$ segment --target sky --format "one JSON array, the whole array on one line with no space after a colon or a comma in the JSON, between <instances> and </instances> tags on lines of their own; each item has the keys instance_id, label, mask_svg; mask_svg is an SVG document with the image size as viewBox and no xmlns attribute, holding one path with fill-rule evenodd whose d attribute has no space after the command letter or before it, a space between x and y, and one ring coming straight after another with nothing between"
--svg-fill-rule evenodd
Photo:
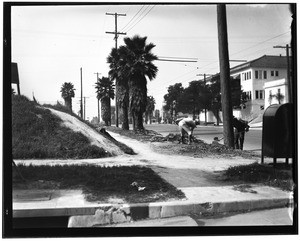
<instances>
[{"instance_id":1,"label":"sky","mask_svg":"<svg viewBox=\"0 0 300 241\"><path fill-rule=\"evenodd\" d=\"M60 90L64 82L72 82L76 90L73 100L73 112L78 113L80 105L81 87L80 68L82 68L83 95L86 101L86 119L90 120L98 114L95 84L98 72L100 77L108 77L109 66L106 60L111 50L115 46L114 35L105 32L115 32L115 17L105 13L113 13L126 14L117 18L118 32L127 33L118 37L118 46L123 45L123 38L138 35L142 37L147 36L147 43L153 43L157 46L151 51L159 57L175 58L191 58L197 62L171 62L155 61L158 71L156 78L147 84L148 94L154 97L156 104L155 108L161 110L168 87L180 82L185 88L193 80L203 79L203 74L214 74L220 72L219 65L217 13L215 4L174 4L170 5L164 4L154 5L144 3L142 4L61 6L12 6L12 61L18 63L21 93L31 99L33 95L42 104L46 103L54 104L58 101L63 102ZM273 46L289 44L291 39L290 27L292 19L288 4L226 4L227 19L229 60L245 60L250 61L265 55L286 55L285 49L273 48ZM242 63L230 61L230 68ZM16 90L17 86L11 85ZM116 101L112 100L112 106Z\"/></svg>"}]
</instances>

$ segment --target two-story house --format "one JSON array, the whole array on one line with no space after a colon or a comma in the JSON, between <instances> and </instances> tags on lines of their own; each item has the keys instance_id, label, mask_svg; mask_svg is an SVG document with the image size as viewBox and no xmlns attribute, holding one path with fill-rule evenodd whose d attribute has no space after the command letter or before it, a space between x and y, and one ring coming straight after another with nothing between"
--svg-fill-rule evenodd
<instances>
[{"instance_id":1,"label":"two-story house","mask_svg":"<svg viewBox=\"0 0 300 241\"><path fill-rule=\"evenodd\" d=\"M281 85L286 86L287 68L287 57L283 56L273 56L265 55L257 59L241 64L230 69L230 75L234 77L240 77L241 83L241 88L247 95L249 101L247 102L243 112L244 117L248 116L248 117L257 115L264 109L269 105L267 100L269 96L273 89L266 94L265 88L272 88L273 84L276 85L277 90L279 89L283 90ZM287 93L284 88L283 94L285 99L281 103L285 103L288 98ZM277 93L272 93L273 95Z\"/></svg>"}]
</instances>

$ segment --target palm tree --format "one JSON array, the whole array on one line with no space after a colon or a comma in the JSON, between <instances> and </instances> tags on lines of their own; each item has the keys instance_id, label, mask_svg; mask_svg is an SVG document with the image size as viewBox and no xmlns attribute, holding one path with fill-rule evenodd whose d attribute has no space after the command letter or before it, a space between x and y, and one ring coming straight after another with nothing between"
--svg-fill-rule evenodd
<instances>
[{"instance_id":1,"label":"palm tree","mask_svg":"<svg viewBox=\"0 0 300 241\"><path fill-rule=\"evenodd\" d=\"M101 80L99 77L98 79L95 86L97 95L97 99L101 101L101 114L102 118L104 121L106 126L109 126L111 123L111 106L110 99L114 99L114 85L112 80L106 77L102 77Z\"/></svg>"},{"instance_id":2,"label":"palm tree","mask_svg":"<svg viewBox=\"0 0 300 241\"><path fill-rule=\"evenodd\" d=\"M60 91L61 93L61 95L65 102L65 106L70 109L71 112L72 110L72 99L75 95L75 91L74 86L71 82L65 82L62 86Z\"/></svg>"},{"instance_id":3,"label":"palm tree","mask_svg":"<svg viewBox=\"0 0 300 241\"><path fill-rule=\"evenodd\" d=\"M274 97L278 102L278 104L282 104L281 103L284 99L284 95L279 92L277 92L274 96Z\"/></svg>"},{"instance_id":4,"label":"palm tree","mask_svg":"<svg viewBox=\"0 0 300 241\"><path fill-rule=\"evenodd\" d=\"M146 117L146 121L149 117L150 123L151 125L152 121L153 112L155 108L155 98L154 100L153 96L147 96L147 102L145 115Z\"/></svg>"},{"instance_id":5,"label":"palm tree","mask_svg":"<svg viewBox=\"0 0 300 241\"><path fill-rule=\"evenodd\" d=\"M125 68L124 74L128 76L129 96L129 108L133 118L133 129L136 131L144 130L143 123L143 114L146 110L147 100L147 77L150 81L155 78L157 73L158 69L152 62L157 59L157 56L151 53L151 50L156 46L152 43L146 44L147 37L141 37L137 35L131 38L123 38L126 46L126 55L122 57L124 57L126 63Z\"/></svg>"},{"instance_id":6,"label":"palm tree","mask_svg":"<svg viewBox=\"0 0 300 241\"><path fill-rule=\"evenodd\" d=\"M113 48L110 54L107 59L110 68L109 75L111 79L116 80L116 95L118 107L121 109L122 115L120 113L120 116L122 124L122 129L127 130L129 130L128 112L129 100L129 95L128 78L125 77L127 76L125 73L126 67L126 61L125 63L122 56L126 56L126 50L125 46L121 46L117 49Z\"/></svg>"}]
</instances>

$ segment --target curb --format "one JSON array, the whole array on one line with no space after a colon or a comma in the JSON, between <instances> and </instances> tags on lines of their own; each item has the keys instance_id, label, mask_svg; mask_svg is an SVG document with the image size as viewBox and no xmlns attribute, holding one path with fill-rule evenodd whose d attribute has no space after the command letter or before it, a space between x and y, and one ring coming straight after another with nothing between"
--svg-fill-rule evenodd
<instances>
[{"instance_id":1,"label":"curb","mask_svg":"<svg viewBox=\"0 0 300 241\"><path fill-rule=\"evenodd\" d=\"M75 213L68 211L69 215L68 227L89 227L129 222L145 219L157 219L196 214L202 216L208 216L233 212L247 212L256 210L278 208L290 206L293 206L293 200L286 198L281 198L277 199L267 199L224 202L188 203L177 203L173 202L169 203L126 204L122 205L99 207L90 209L88 214L86 209L77 210Z\"/></svg>"},{"instance_id":2,"label":"curb","mask_svg":"<svg viewBox=\"0 0 300 241\"><path fill-rule=\"evenodd\" d=\"M273 199L264 199L221 202L209 202L201 203L181 201L170 202L130 204L118 204L114 205L110 204L104 204L95 206L85 207L59 208L24 209L13 210L13 218L55 217L60 217L65 216L69 217L68 227L89 227L120 223L136 221L144 219L157 219L189 215L211 216L212 215L239 212L247 212L256 210L278 208L290 206L293 206L293 199L287 198L275 198Z\"/></svg>"}]
</instances>

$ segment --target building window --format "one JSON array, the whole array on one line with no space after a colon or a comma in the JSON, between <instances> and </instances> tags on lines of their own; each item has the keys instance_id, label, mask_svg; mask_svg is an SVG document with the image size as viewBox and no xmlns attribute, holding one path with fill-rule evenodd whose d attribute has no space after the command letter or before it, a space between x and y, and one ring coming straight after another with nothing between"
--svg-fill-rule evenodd
<instances>
[{"instance_id":1,"label":"building window","mask_svg":"<svg viewBox=\"0 0 300 241\"><path fill-rule=\"evenodd\" d=\"M258 71L255 71L255 79L258 79Z\"/></svg>"},{"instance_id":2,"label":"building window","mask_svg":"<svg viewBox=\"0 0 300 241\"><path fill-rule=\"evenodd\" d=\"M274 76L274 71L271 71L271 76Z\"/></svg>"},{"instance_id":3,"label":"building window","mask_svg":"<svg viewBox=\"0 0 300 241\"><path fill-rule=\"evenodd\" d=\"M277 71L275 71L275 75L278 76L279 76L279 72Z\"/></svg>"},{"instance_id":4,"label":"building window","mask_svg":"<svg viewBox=\"0 0 300 241\"><path fill-rule=\"evenodd\" d=\"M263 71L264 77L264 79L267 79L267 71Z\"/></svg>"},{"instance_id":5,"label":"building window","mask_svg":"<svg viewBox=\"0 0 300 241\"><path fill-rule=\"evenodd\" d=\"M260 89L259 94L260 99L264 99L264 92L265 91L261 90Z\"/></svg>"},{"instance_id":6,"label":"building window","mask_svg":"<svg viewBox=\"0 0 300 241\"><path fill-rule=\"evenodd\" d=\"M256 97L255 95L256 99L264 99L264 97L263 92L264 94L263 90L256 90L255 93Z\"/></svg>"},{"instance_id":7,"label":"building window","mask_svg":"<svg viewBox=\"0 0 300 241\"><path fill-rule=\"evenodd\" d=\"M249 71L249 79L251 79L251 71Z\"/></svg>"}]
</instances>

